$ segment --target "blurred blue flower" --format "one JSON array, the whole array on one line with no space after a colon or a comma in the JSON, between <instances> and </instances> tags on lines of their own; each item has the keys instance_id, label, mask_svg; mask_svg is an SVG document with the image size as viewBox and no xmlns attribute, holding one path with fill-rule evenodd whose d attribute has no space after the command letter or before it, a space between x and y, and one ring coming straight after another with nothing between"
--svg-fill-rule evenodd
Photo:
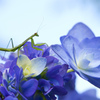
<instances>
[{"instance_id":1,"label":"blurred blue flower","mask_svg":"<svg viewBox=\"0 0 100 100\"><path fill-rule=\"evenodd\" d=\"M58 55L60 59L62 59L64 63L66 63L75 71L83 78L91 83L96 86L100 88L100 37L95 37L95 35L93 33L85 24L81 23L77 23L68 33L67 35L63 36L60 38L61 42L61 45L52 45L51 47L54 52Z\"/></svg>"}]
</instances>

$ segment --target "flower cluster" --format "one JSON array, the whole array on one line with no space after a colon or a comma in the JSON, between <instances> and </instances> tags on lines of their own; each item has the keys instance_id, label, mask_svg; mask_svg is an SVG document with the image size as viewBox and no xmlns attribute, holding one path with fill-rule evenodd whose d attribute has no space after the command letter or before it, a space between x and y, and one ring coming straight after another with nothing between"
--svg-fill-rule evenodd
<instances>
[{"instance_id":1,"label":"flower cluster","mask_svg":"<svg viewBox=\"0 0 100 100\"><path fill-rule=\"evenodd\" d=\"M64 88L64 84L71 79L74 74L75 73L68 74L66 73L68 69L68 65L66 64L61 64L57 58L53 57L50 53L50 49L47 45L37 46L37 48L41 48L42 50L42 51L32 48L31 43L32 42L28 42L24 45L26 46L20 52L19 56L16 55L16 53L11 53L8 59L5 60L5 64L1 64L2 70L0 70L0 86L1 100L40 100L56 100L57 96L67 95L67 90L68 89Z\"/></svg>"},{"instance_id":2,"label":"flower cluster","mask_svg":"<svg viewBox=\"0 0 100 100\"><path fill-rule=\"evenodd\" d=\"M2 59L6 62L4 64L0 63L0 100L73 100L74 97L74 100L100 100L96 98L96 91L94 90L90 90L80 94L75 90L75 81L76 79L75 72L77 73L83 78L98 87L100 87L100 81L99 83L100 77L100 71L99 64L100 66L99 55L99 49L100 45L99 43L100 39L99 37L95 37L93 33L87 26L82 23L78 23L72 28L66 36L61 36L61 41L62 45L53 45L50 47L45 44L36 46L31 43L32 42L27 42L23 45L23 49L22 49L16 53L10 53L9 57L8 58L4 58ZM93 92L92 96L90 92L91 91ZM37 48L39 49L34 49Z\"/></svg>"}]
</instances>

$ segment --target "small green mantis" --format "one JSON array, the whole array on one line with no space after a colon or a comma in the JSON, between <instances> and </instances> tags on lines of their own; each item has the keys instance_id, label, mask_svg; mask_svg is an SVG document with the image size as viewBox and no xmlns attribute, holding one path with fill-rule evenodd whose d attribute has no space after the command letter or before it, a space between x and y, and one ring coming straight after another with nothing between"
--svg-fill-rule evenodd
<instances>
[{"instance_id":1,"label":"small green mantis","mask_svg":"<svg viewBox=\"0 0 100 100\"><path fill-rule=\"evenodd\" d=\"M31 40L31 44L33 48L37 50L41 50L42 52L42 49L35 47L33 47L33 45L36 46L41 46L45 44L46 43L36 44L34 42L33 37L38 36L39 36L38 33L35 33L29 37L20 44L19 45L14 47L12 37L11 40L12 44L12 48L0 48L0 51L11 52L15 52L17 49L18 51L22 48L20 47L24 47L22 46L29 40Z\"/></svg>"}]
</instances>

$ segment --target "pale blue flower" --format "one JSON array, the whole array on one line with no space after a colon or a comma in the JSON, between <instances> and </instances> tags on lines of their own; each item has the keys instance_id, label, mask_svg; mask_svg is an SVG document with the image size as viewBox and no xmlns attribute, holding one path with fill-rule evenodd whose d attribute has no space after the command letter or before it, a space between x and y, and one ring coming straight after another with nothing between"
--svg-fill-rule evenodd
<instances>
[{"instance_id":1,"label":"pale blue flower","mask_svg":"<svg viewBox=\"0 0 100 100\"><path fill-rule=\"evenodd\" d=\"M63 36L60 38L61 41L61 45L52 45L51 47L54 52L59 56L59 58L63 60L65 64L66 63L69 64L71 68L75 71L83 78L96 86L100 88L100 37L95 37L95 35L93 33L85 24L81 23L77 23L68 33L67 35Z\"/></svg>"}]
</instances>

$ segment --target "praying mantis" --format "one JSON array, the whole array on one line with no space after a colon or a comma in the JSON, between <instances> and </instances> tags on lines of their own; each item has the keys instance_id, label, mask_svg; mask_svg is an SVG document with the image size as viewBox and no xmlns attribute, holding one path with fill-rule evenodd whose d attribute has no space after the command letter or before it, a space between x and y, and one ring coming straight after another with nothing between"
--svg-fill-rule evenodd
<instances>
[{"instance_id":1,"label":"praying mantis","mask_svg":"<svg viewBox=\"0 0 100 100\"><path fill-rule=\"evenodd\" d=\"M33 48L37 50L41 50L42 52L42 49L35 47L33 47L33 45L36 46L41 46L47 43L35 44L33 38L33 37L38 36L39 36L38 33L35 33L29 37L20 44L19 45L14 47L12 38L11 37L12 44L12 48L0 48L0 51L11 52L15 52L17 49L18 51L22 48L20 47L24 47L22 46L29 40L31 40L31 44Z\"/></svg>"}]
</instances>

